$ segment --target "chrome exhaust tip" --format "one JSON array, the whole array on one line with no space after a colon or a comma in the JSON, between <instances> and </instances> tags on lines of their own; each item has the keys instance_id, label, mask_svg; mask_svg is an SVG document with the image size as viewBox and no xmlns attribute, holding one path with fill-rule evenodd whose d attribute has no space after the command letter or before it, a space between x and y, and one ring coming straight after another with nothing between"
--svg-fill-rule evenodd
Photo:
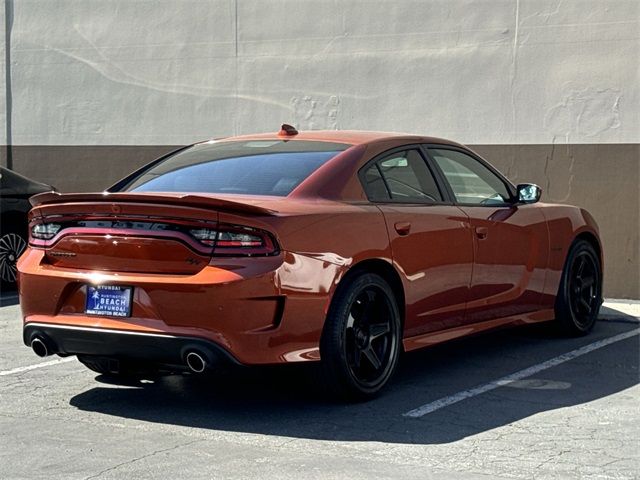
<instances>
[{"instance_id":1,"label":"chrome exhaust tip","mask_svg":"<svg viewBox=\"0 0 640 480\"><path fill-rule=\"evenodd\" d=\"M185 358L187 366L192 372L197 373L203 373L207 366L207 363L204 357L200 353L193 351L187 353Z\"/></svg>"},{"instance_id":2,"label":"chrome exhaust tip","mask_svg":"<svg viewBox=\"0 0 640 480\"><path fill-rule=\"evenodd\" d=\"M37 337L32 340L31 345L32 350L37 356L42 358L51 355L52 353L43 339Z\"/></svg>"}]
</instances>

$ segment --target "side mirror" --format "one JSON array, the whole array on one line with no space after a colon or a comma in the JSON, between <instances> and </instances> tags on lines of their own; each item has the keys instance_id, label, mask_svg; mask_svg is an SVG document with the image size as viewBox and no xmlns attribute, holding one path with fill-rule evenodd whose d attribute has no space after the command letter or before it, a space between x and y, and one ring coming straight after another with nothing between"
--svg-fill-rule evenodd
<instances>
[{"instance_id":1,"label":"side mirror","mask_svg":"<svg viewBox=\"0 0 640 480\"><path fill-rule=\"evenodd\" d=\"M538 185L532 184L518 184L517 187L518 202L526 204L530 204L538 202L541 196L542 190Z\"/></svg>"}]
</instances>

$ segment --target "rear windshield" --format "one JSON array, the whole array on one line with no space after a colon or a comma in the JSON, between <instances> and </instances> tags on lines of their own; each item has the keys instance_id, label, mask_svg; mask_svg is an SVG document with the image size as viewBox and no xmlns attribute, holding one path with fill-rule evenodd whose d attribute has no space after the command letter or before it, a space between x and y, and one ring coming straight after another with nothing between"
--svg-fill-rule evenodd
<instances>
[{"instance_id":1,"label":"rear windshield","mask_svg":"<svg viewBox=\"0 0 640 480\"><path fill-rule=\"evenodd\" d=\"M351 146L347 144L310 141L280 140L269 141L215 142L198 144L181 151L144 171L123 190L135 192L194 192L286 196L315 170L335 156Z\"/></svg>"}]
</instances>

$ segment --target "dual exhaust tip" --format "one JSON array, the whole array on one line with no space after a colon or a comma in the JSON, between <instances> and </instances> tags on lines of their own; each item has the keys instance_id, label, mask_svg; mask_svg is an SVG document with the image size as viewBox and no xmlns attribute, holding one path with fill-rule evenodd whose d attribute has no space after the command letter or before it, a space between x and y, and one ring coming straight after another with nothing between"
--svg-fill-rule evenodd
<instances>
[{"instance_id":1,"label":"dual exhaust tip","mask_svg":"<svg viewBox=\"0 0 640 480\"><path fill-rule=\"evenodd\" d=\"M39 357L43 358L53 354L52 349L48 346L48 342L46 342L43 338L39 337L35 337L31 342L31 347L34 353Z\"/></svg>"},{"instance_id":2,"label":"dual exhaust tip","mask_svg":"<svg viewBox=\"0 0 640 480\"><path fill-rule=\"evenodd\" d=\"M191 349L185 356L185 362L190 371L194 373L203 373L207 368L209 364L204 355L197 351ZM31 342L30 346L35 354L39 357L43 358L51 355L54 353L45 339L37 335Z\"/></svg>"},{"instance_id":3,"label":"dual exhaust tip","mask_svg":"<svg viewBox=\"0 0 640 480\"><path fill-rule=\"evenodd\" d=\"M185 361L187 366L191 372L196 373L202 373L207 369L208 363L204 356L199 352L192 350L187 353L185 357Z\"/></svg>"}]
</instances>

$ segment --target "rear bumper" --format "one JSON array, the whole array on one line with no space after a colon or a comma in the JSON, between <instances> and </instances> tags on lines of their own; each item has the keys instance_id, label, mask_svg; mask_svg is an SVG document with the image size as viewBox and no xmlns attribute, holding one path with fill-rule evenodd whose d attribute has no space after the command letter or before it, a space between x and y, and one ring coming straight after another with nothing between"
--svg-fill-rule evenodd
<instances>
[{"instance_id":1,"label":"rear bumper","mask_svg":"<svg viewBox=\"0 0 640 480\"><path fill-rule=\"evenodd\" d=\"M32 331L31 325L46 325L59 339L61 354L120 355L113 341L102 346L101 331L120 332L126 337L125 344L141 338L146 344L149 338L194 338L208 342L229 353L241 364L248 365L312 361L319 361L319 342L331 294L343 268L315 258L284 252L279 257L222 258L193 275L143 274L66 269L50 265L43 258L43 250L28 248L18 263L20 283L19 292L25 332ZM133 288L131 317L118 317L89 315L85 313L87 286L92 284L117 285ZM70 327L86 333L86 339L81 343L84 350L77 351L77 334ZM123 353L137 350L133 348Z\"/></svg>"},{"instance_id":2,"label":"rear bumper","mask_svg":"<svg viewBox=\"0 0 640 480\"><path fill-rule=\"evenodd\" d=\"M186 354L191 351L196 351L205 357L209 365L228 364L240 364L235 357L214 342L202 338L96 328L56 325L41 323L26 323L23 328L23 341L28 347L36 337L43 341L51 353L63 356L74 355L85 355L100 356L124 359L138 359L147 362L170 365L184 365Z\"/></svg>"}]
</instances>

